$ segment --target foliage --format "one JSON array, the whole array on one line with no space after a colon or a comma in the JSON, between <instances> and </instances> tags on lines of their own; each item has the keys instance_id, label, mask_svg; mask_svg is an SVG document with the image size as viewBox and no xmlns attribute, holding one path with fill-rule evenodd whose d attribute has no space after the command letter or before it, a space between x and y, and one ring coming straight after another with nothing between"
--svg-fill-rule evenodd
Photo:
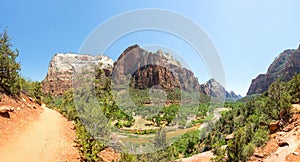
<instances>
[{"instance_id":1,"label":"foliage","mask_svg":"<svg viewBox=\"0 0 300 162\"><path fill-rule=\"evenodd\" d=\"M76 136L77 134L76 141L80 147L80 153L83 161L99 161L97 154L105 148L104 145L100 143L97 139L93 138L91 134L87 132L87 131L84 125L82 125L79 121L76 125Z\"/></svg>"},{"instance_id":2,"label":"foliage","mask_svg":"<svg viewBox=\"0 0 300 162\"><path fill-rule=\"evenodd\" d=\"M290 99L292 99L292 103L295 104L300 102L300 75L295 75L297 76L294 76L292 80L287 83L288 88L289 86L289 91L288 91L292 98Z\"/></svg>"},{"instance_id":3,"label":"foliage","mask_svg":"<svg viewBox=\"0 0 300 162\"><path fill-rule=\"evenodd\" d=\"M20 89L22 93L26 94L28 96L33 98L35 102L39 103L37 104L42 104L42 101L43 93L41 89L41 85L40 82L36 81L32 81L24 79L23 77L19 77L18 84L20 85Z\"/></svg>"},{"instance_id":4,"label":"foliage","mask_svg":"<svg viewBox=\"0 0 300 162\"><path fill-rule=\"evenodd\" d=\"M168 107L163 107L163 108L159 113L154 116L150 118L147 119L150 120L154 122L156 126L160 127L164 124L168 125L172 123L173 119L175 118L178 111L179 106L177 105L172 105Z\"/></svg>"},{"instance_id":5,"label":"foliage","mask_svg":"<svg viewBox=\"0 0 300 162\"><path fill-rule=\"evenodd\" d=\"M83 73L78 74L77 82L75 83L81 86L69 90L64 93L63 96L57 97L49 95L44 95L43 101L47 106L59 111L70 120L75 121L76 125L76 142L79 143L82 160L87 161L99 161L99 157L97 155L101 150L105 149L106 145L109 140L109 135L111 131L111 123L117 121L115 125L122 126L130 126L134 123L134 119L119 109L113 99L112 94L110 89L111 87L109 78L102 77L104 74L102 70L96 67L96 75L95 84L97 85L95 91L93 91L86 75L90 75L90 73Z\"/></svg>"},{"instance_id":6,"label":"foliage","mask_svg":"<svg viewBox=\"0 0 300 162\"><path fill-rule=\"evenodd\" d=\"M213 146L216 157L214 160L219 160L223 158L227 155L227 161L247 161L249 156L253 154L255 147L263 146L269 137L269 122L276 120L281 120L284 122L288 122L288 120L291 116L290 108L292 103L299 102L300 95L299 91L300 81L300 74L288 82L281 82L278 80L273 83L269 88L267 92L259 96L255 96L245 104L236 103L232 103L233 105L226 103L226 107L230 107L233 109L224 114L216 124L211 136L207 137L214 141L219 141L214 139L219 132L224 136L231 134L235 135L233 139L228 141L226 150L221 148L225 144L218 142L207 142L206 144Z\"/></svg>"},{"instance_id":7,"label":"foliage","mask_svg":"<svg viewBox=\"0 0 300 162\"><path fill-rule=\"evenodd\" d=\"M7 92L12 95L19 95L20 93L20 86L18 82L19 77L19 73L18 73L21 68L19 63L16 60L19 54L18 50L13 50L11 49L12 45L10 42L10 38L8 35L6 30L4 30L4 32L0 34L0 84L1 88L5 90Z\"/></svg>"},{"instance_id":8,"label":"foliage","mask_svg":"<svg viewBox=\"0 0 300 162\"><path fill-rule=\"evenodd\" d=\"M180 137L180 138L175 141L174 142L172 145L174 148L174 157L178 158L181 157L188 157L191 155L201 152L201 147L199 147L200 143L200 135L199 137L200 132L197 130L193 131L188 132Z\"/></svg>"},{"instance_id":9,"label":"foliage","mask_svg":"<svg viewBox=\"0 0 300 162\"><path fill-rule=\"evenodd\" d=\"M159 150L160 149L166 148L167 147L167 143L166 132L164 129L161 129L154 138L155 139L151 142L154 144L155 148Z\"/></svg>"}]
</instances>

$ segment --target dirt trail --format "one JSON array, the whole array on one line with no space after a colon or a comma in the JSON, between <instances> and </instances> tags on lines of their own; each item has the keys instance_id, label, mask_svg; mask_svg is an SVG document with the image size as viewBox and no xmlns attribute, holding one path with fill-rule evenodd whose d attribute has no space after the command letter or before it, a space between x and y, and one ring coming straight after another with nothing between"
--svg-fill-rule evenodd
<instances>
[{"instance_id":1,"label":"dirt trail","mask_svg":"<svg viewBox=\"0 0 300 162\"><path fill-rule=\"evenodd\" d=\"M9 137L0 140L1 141L0 150L0 161L3 162L38 162L79 161L79 154L76 148L73 147L74 143L75 134L74 130L71 130L72 126L72 123L66 120L62 115L55 111L44 107L39 115L39 117L28 125L26 128L23 128L15 134L10 134Z\"/></svg>"},{"instance_id":2,"label":"dirt trail","mask_svg":"<svg viewBox=\"0 0 300 162\"><path fill-rule=\"evenodd\" d=\"M285 126L282 130L270 135L270 140L266 143L265 147L257 148L254 154L250 159L251 162L257 161L272 162L299 162L300 160L299 154L300 152L300 115L298 111L297 114L294 114L287 126ZM280 147L278 143L288 143L284 146Z\"/></svg>"}]
</instances>

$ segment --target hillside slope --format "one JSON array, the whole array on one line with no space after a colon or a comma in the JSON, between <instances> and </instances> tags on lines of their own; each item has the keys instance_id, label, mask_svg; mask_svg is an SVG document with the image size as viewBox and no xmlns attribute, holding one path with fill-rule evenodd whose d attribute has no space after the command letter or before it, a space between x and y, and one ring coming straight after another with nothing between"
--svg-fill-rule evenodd
<instances>
[{"instance_id":1,"label":"hillside slope","mask_svg":"<svg viewBox=\"0 0 300 162\"><path fill-rule=\"evenodd\" d=\"M2 99L0 103L1 107L7 107L14 108L15 111L3 114L0 115L0 161L29 161L27 162L36 161L79 161L79 153L77 149L73 147L74 143L75 134L72 123L68 121L56 111L38 105L31 101L31 99L22 94L20 100L11 98L5 95L2 95Z\"/></svg>"},{"instance_id":2,"label":"hillside slope","mask_svg":"<svg viewBox=\"0 0 300 162\"><path fill-rule=\"evenodd\" d=\"M300 114L294 114L293 118L291 118L289 124L281 130L280 131L270 135L270 140L263 146L265 147L257 148L254 154L250 159L250 161L255 161L276 162L296 162L300 161L300 156L299 158L300 150ZM296 106L300 107L300 104Z\"/></svg>"}]
</instances>

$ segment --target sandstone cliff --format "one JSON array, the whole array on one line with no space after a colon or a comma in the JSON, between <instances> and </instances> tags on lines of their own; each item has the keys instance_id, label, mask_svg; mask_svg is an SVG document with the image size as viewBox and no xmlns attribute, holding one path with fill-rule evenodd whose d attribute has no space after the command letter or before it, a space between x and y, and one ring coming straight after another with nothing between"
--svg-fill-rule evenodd
<instances>
[{"instance_id":1,"label":"sandstone cliff","mask_svg":"<svg viewBox=\"0 0 300 162\"><path fill-rule=\"evenodd\" d=\"M265 92L274 81L279 78L280 80L285 81L289 81L295 75L300 73L300 45L298 49L286 50L279 55L273 62L268 69L267 73L265 74L260 74L257 78L253 79L248 91L247 95L257 94Z\"/></svg>"},{"instance_id":2,"label":"sandstone cliff","mask_svg":"<svg viewBox=\"0 0 300 162\"><path fill-rule=\"evenodd\" d=\"M212 79L205 84L200 85L197 78L192 71L182 66L180 62L175 59L169 54L159 50L155 53L149 52L141 48L137 45L129 47L119 56L116 62L106 56L100 55L96 56L72 54L69 53L65 54L57 54L51 59L47 75L42 82L42 88L45 93L49 93L53 95L61 95L68 89L72 88L72 76L75 71L75 64L82 62L95 62L101 65L104 70L107 77L112 77L114 88L128 86L135 88L142 89L149 88L153 86L159 86L164 89L173 89L177 88L186 91L197 91L203 93L208 96L215 97L221 97L224 93L226 98L237 99L241 97L233 92L227 92L222 85Z\"/></svg>"},{"instance_id":3,"label":"sandstone cliff","mask_svg":"<svg viewBox=\"0 0 300 162\"><path fill-rule=\"evenodd\" d=\"M83 55L67 53L68 54L57 53L59 54L55 54L50 62L47 75L43 81L42 82L42 88L45 93L49 93L53 95L62 95L64 92L72 87L72 76L74 72L76 72L74 65L83 62L94 62L99 64L104 69L107 74L105 75L109 75L113 65L113 63L112 59L108 58L107 56L99 55L95 56L87 55Z\"/></svg>"},{"instance_id":4,"label":"sandstone cliff","mask_svg":"<svg viewBox=\"0 0 300 162\"><path fill-rule=\"evenodd\" d=\"M154 53L149 52L136 45L130 47L125 50L114 64L113 73L113 82L116 84L129 84L130 87L142 89L148 88L156 85L160 86L165 89L171 89L178 88L187 91L200 90L200 86L196 77L195 77L193 72L189 70L184 67L176 60L169 54L161 51Z\"/></svg>"}]
</instances>

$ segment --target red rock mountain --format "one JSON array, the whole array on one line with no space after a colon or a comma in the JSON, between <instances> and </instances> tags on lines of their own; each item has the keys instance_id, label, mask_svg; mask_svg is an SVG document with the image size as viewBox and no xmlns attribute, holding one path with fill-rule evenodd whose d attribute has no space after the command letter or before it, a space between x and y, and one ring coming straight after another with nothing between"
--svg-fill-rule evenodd
<instances>
[{"instance_id":1,"label":"red rock mountain","mask_svg":"<svg viewBox=\"0 0 300 162\"><path fill-rule=\"evenodd\" d=\"M189 70L184 67L176 60L169 54L161 51L160 50L155 53L149 52L136 45L130 47L125 50L114 64L113 73L112 77L115 84L129 84L131 87L141 89L149 88L156 85L161 87L165 89L172 89L177 88L181 89L185 91L200 91L200 86L197 78L195 77L193 72Z\"/></svg>"},{"instance_id":2,"label":"red rock mountain","mask_svg":"<svg viewBox=\"0 0 300 162\"><path fill-rule=\"evenodd\" d=\"M279 78L280 80L285 81L289 81L295 75L300 73L300 47L299 45L298 49L291 49L283 51L273 62L268 69L267 73L265 74L260 74L257 78L253 79L249 89L247 95L258 94L265 92L274 81Z\"/></svg>"},{"instance_id":3,"label":"red rock mountain","mask_svg":"<svg viewBox=\"0 0 300 162\"><path fill-rule=\"evenodd\" d=\"M114 64L111 58L101 55L96 56L73 54L56 54L50 62L47 75L42 82L42 88L45 93L49 93L53 95L61 95L68 89L72 88L72 77L75 71L75 65L86 61L100 63L106 74L106 76L111 76L114 88L128 86L135 88L142 89L149 88L153 86L159 86L164 89L172 89L177 88L186 91L197 91L213 97L218 97L225 94L227 98L240 98L233 92L228 92L218 83L213 79L200 86L197 77L195 77L193 72L182 66L180 62L176 60L169 54L159 50L155 53L149 52L141 48L137 45L127 47Z\"/></svg>"}]
</instances>

